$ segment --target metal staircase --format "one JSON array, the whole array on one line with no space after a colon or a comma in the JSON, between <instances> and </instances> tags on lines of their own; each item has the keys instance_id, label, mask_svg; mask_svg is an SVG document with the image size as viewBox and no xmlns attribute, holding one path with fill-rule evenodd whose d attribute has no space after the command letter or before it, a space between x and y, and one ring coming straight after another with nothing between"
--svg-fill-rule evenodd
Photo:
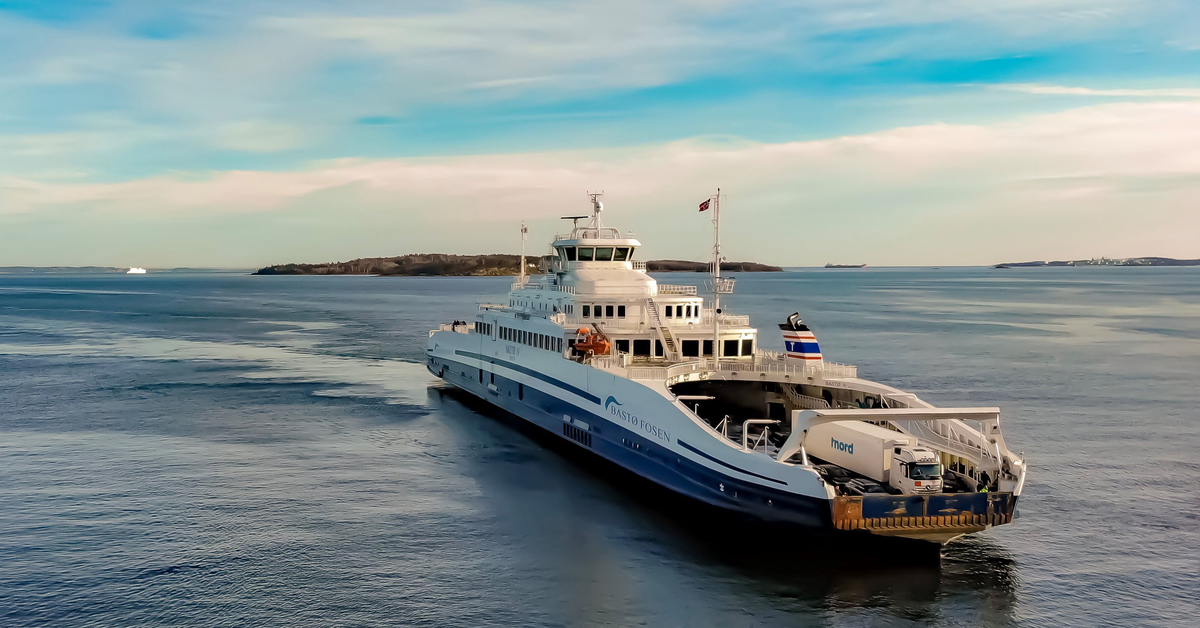
<instances>
[{"instance_id":1,"label":"metal staircase","mask_svg":"<svg viewBox=\"0 0 1200 628\"><path fill-rule=\"evenodd\" d=\"M675 362L679 361L679 355L676 349L674 339L669 330L662 320L657 303L652 299L647 298L645 304L651 324L663 346L666 359L671 362Z\"/></svg>"},{"instance_id":2,"label":"metal staircase","mask_svg":"<svg viewBox=\"0 0 1200 628\"><path fill-rule=\"evenodd\" d=\"M830 404L824 399L801 394L795 390L795 386L785 384L782 387L786 395L797 409L817 409L830 408Z\"/></svg>"}]
</instances>

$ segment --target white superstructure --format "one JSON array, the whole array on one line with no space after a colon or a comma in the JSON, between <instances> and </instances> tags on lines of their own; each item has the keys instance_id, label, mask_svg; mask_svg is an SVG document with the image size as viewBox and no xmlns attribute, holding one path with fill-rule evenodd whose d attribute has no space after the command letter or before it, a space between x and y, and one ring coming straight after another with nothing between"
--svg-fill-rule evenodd
<instances>
[{"instance_id":1,"label":"white superstructure","mask_svg":"<svg viewBox=\"0 0 1200 628\"><path fill-rule=\"evenodd\" d=\"M781 325L787 350L781 354L762 350L748 318L721 310L719 296L732 291L733 279L720 277L718 235L708 299L693 286L660 284L636 258L641 243L630 234L602 225L600 195L592 195L592 215L571 217L573 230L555 237L541 277L519 277L503 302L480 305L473 321L458 321L431 331L427 348L428 368L443 379L656 483L709 504L773 521L944 542L956 536L1011 521L1026 473L1024 461L1008 449L1001 434L998 408L934 408L910 393L857 377L856 367L824 361L811 331L794 315ZM874 477L807 454L807 429L829 422L867 422L896 434L896 451L872 464L888 466L889 477ZM719 225L719 195L713 199L714 222ZM928 478L936 472L940 481L931 493ZM909 470L924 481L898 478Z\"/></svg>"}]
</instances>

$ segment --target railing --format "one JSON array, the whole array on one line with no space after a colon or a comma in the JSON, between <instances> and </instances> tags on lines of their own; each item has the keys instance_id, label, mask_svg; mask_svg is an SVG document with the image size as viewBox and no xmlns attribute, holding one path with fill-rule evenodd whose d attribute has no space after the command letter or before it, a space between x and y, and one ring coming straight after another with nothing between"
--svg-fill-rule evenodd
<instances>
[{"instance_id":1,"label":"railing","mask_svg":"<svg viewBox=\"0 0 1200 628\"><path fill-rule=\"evenodd\" d=\"M686 376L697 373L708 374L723 372L736 373L762 373L785 376L798 379L817 378L857 378L857 366L832 363L806 364L795 364L789 361L762 359L758 356L752 361L727 359L716 362L710 358L703 358L661 367L629 367L614 356L593 357L591 364L596 367L612 371L621 376L631 379L643 379L664 380L667 386L673 385ZM701 375L704 379L710 375Z\"/></svg>"},{"instance_id":2,"label":"railing","mask_svg":"<svg viewBox=\"0 0 1200 628\"><path fill-rule=\"evenodd\" d=\"M693 295L697 295L697 287L685 285L663 284L657 284L658 294Z\"/></svg>"},{"instance_id":3,"label":"railing","mask_svg":"<svg viewBox=\"0 0 1200 628\"><path fill-rule=\"evenodd\" d=\"M530 290L542 290L564 292L564 293L575 294L575 290L574 286L559 285L523 282L515 282L511 284L510 290L517 290L523 289Z\"/></svg>"},{"instance_id":4,"label":"railing","mask_svg":"<svg viewBox=\"0 0 1200 628\"><path fill-rule=\"evenodd\" d=\"M568 234L557 234L553 237L555 241L564 240L587 239L622 239L621 235L618 229L610 227L578 227Z\"/></svg>"},{"instance_id":5,"label":"railing","mask_svg":"<svg viewBox=\"0 0 1200 628\"><path fill-rule=\"evenodd\" d=\"M717 315L719 321L722 325L737 326L749 326L750 320L749 315L722 314ZM704 309L702 313L702 319L701 324L707 325L711 325L713 321L713 314L711 309Z\"/></svg>"},{"instance_id":6,"label":"railing","mask_svg":"<svg viewBox=\"0 0 1200 628\"><path fill-rule=\"evenodd\" d=\"M632 266L633 270L638 271L647 271L647 265L646 261L642 261L632 261Z\"/></svg>"},{"instance_id":7,"label":"railing","mask_svg":"<svg viewBox=\"0 0 1200 628\"><path fill-rule=\"evenodd\" d=\"M801 394L795 391L793 387L789 385L782 386L787 396L797 408L804 409L823 409L831 407L825 399Z\"/></svg>"},{"instance_id":8,"label":"railing","mask_svg":"<svg viewBox=\"0 0 1200 628\"><path fill-rule=\"evenodd\" d=\"M751 419L743 422L741 444L743 449L754 450L758 447L770 432L770 425L774 425L780 423L779 421L766 419ZM752 445L749 445L748 440L749 433L751 425L763 425L764 429L760 433Z\"/></svg>"}]
</instances>

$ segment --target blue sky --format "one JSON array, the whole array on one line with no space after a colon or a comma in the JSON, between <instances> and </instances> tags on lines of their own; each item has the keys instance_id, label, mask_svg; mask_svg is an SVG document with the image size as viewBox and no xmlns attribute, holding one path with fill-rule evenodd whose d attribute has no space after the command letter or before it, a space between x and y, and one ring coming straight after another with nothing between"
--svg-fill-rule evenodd
<instances>
[{"instance_id":1,"label":"blue sky","mask_svg":"<svg viewBox=\"0 0 1200 628\"><path fill-rule=\"evenodd\" d=\"M728 246L733 256L800 266L841 260L879 264L978 264L1015 259L1162 254L1200 258L1200 8L1194 2L1122 0L924 0L596 2L140 2L0 0L0 264L69 264L242 266L424 251L485 252L515 250L514 221L529 219L535 240L554 233L556 216L580 210L587 188L608 191L611 219L644 234L649 256L700 258L707 248L707 225L689 210L719 184L727 193ZM787 232L807 232L802 249Z\"/></svg>"}]
</instances>

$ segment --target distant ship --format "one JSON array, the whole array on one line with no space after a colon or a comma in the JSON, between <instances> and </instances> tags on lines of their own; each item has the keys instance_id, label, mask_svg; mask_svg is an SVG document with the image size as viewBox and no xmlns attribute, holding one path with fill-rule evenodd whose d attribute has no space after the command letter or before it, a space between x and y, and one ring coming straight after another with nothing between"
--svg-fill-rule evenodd
<instances>
[{"instance_id":1,"label":"distant ship","mask_svg":"<svg viewBox=\"0 0 1200 628\"><path fill-rule=\"evenodd\" d=\"M634 256L641 242L601 222L600 194L592 194L592 216L568 216L575 224L571 232L555 236L541 277L520 276L503 299L479 304L474 320L456 320L430 331L426 347L428 370L439 378L562 438L569 446L593 453L679 494L753 518L815 528L915 539L937 543L1011 522L1027 475L1024 460L1005 445L998 408L935 407L909 392L860 378L856 367L825 361L814 332L793 313L780 326L785 352L764 351L749 316L724 312L720 298L733 291L734 279L721 276L719 239L715 240L709 301L694 286L660 284ZM719 226L719 196L702 203ZM787 536L746 542L794 542Z\"/></svg>"},{"instance_id":2,"label":"distant ship","mask_svg":"<svg viewBox=\"0 0 1200 628\"><path fill-rule=\"evenodd\" d=\"M826 264L824 268L829 269L852 269L862 268L866 267L866 264Z\"/></svg>"},{"instance_id":3,"label":"distant ship","mask_svg":"<svg viewBox=\"0 0 1200 628\"><path fill-rule=\"evenodd\" d=\"M146 269L139 267L132 267L127 270L126 274L145 274L147 273Z\"/></svg>"}]
</instances>

